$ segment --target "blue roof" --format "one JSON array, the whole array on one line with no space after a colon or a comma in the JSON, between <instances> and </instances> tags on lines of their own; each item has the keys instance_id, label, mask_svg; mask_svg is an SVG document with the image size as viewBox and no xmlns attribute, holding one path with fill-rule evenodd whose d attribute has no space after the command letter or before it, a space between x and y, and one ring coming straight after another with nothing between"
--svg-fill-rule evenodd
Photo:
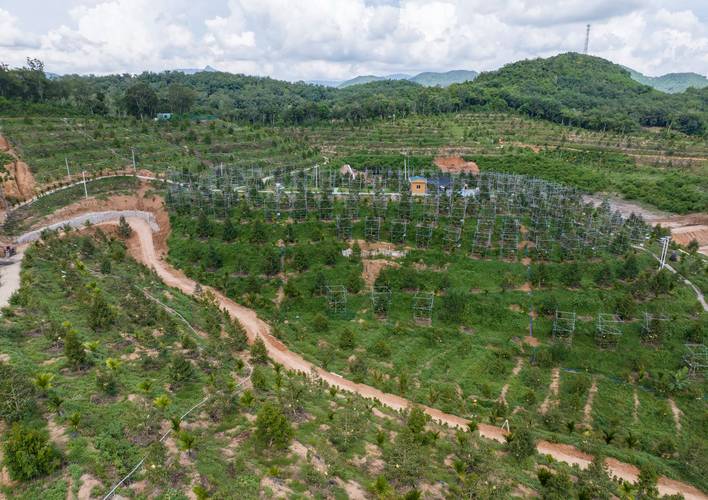
<instances>
[{"instance_id":1,"label":"blue roof","mask_svg":"<svg viewBox=\"0 0 708 500\"><path fill-rule=\"evenodd\" d=\"M426 178L421 176L413 176L408 179L412 182L415 181L426 181Z\"/></svg>"}]
</instances>

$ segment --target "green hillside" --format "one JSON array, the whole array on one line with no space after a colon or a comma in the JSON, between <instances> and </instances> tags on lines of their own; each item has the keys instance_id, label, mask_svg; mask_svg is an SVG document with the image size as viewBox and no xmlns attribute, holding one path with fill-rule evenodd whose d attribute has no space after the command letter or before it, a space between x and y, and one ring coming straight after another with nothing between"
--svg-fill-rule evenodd
<instances>
[{"instance_id":1,"label":"green hillside","mask_svg":"<svg viewBox=\"0 0 708 500\"><path fill-rule=\"evenodd\" d=\"M671 73L655 77L646 76L639 72L629 68L625 68L630 72L630 76L636 81L645 85L651 86L657 90L667 93L678 93L683 92L689 88L701 89L708 86L708 79L703 75L691 72L683 73Z\"/></svg>"},{"instance_id":2,"label":"green hillside","mask_svg":"<svg viewBox=\"0 0 708 500\"><path fill-rule=\"evenodd\" d=\"M171 112L185 118L214 117L257 125L304 124L335 120L357 123L373 118L389 118L412 115L431 115L472 110L499 111L517 110L532 117L590 129L626 133L644 126L665 127L701 137L708 128L708 88L688 90L679 94L665 94L633 80L626 69L600 58L571 53L550 58L520 61L481 75L473 81L442 87L427 87L408 80L394 80L406 75L390 75L384 80L336 88L219 72L204 72L188 75L179 72L145 73L139 75L75 76L47 79L40 62L34 60L29 67L14 69L0 66L0 115L21 117L30 114L61 116L80 115L132 116L151 119L157 112Z\"/></svg>"},{"instance_id":3,"label":"green hillside","mask_svg":"<svg viewBox=\"0 0 708 500\"><path fill-rule=\"evenodd\" d=\"M336 86L339 88L346 88L352 86L370 83L373 82L391 80L407 80L411 78L411 76L406 74L393 74L384 76L368 75L363 75L357 76L353 78L340 83Z\"/></svg>"},{"instance_id":4,"label":"green hillside","mask_svg":"<svg viewBox=\"0 0 708 500\"><path fill-rule=\"evenodd\" d=\"M471 85L487 99L495 97L504 101L508 106L533 116L594 129L632 130L642 126L670 126L690 134L700 135L705 133L708 110L708 93L705 89L695 90L678 95L667 95L633 80L629 72L620 66L600 58L572 53L566 53L551 58L519 61L505 66L497 71L482 73Z\"/></svg>"},{"instance_id":5,"label":"green hillside","mask_svg":"<svg viewBox=\"0 0 708 500\"><path fill-rule=\"evenodd\" d=\"M474 80L478 75L477 71L459 70L450 71L441 73L433 72L423 72L409 79L411 81L425 86L436 87L434 86L446 87L455 83L461 83Z\"/></svg>"}]
</instances>

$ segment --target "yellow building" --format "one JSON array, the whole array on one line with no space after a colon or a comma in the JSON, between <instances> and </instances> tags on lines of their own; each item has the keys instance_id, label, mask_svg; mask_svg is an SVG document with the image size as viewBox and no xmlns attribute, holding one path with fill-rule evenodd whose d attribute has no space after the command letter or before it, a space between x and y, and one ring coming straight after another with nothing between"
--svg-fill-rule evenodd
<instances>
[{"instance_id":1,"label":"yellow building","mask_svg":"<svg viewBox=\"0 0 708 500\"><path fill-rule=\"evenodd\" d=\"M427 188L427 182L426 178L418 176L414 176L409 179L410 183L410 189L411 195L418 196L422 196L426 194Z\"/></svg>"}]
</instances>

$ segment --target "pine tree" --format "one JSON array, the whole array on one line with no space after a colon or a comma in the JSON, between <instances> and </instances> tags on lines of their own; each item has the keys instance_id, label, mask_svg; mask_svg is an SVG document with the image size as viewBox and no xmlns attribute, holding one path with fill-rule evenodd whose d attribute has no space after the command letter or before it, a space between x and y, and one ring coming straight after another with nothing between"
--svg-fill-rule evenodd
<instances>
[{"instance_id":1,"label":"pine tree","mask_svg":"<svg viewBox=\"0 0 708 500\"><path fill-rule=\"evenodd\" d=\"M95 290L92 295L89 310L89 325L95 332L106 328L115 322L115 314L113 310L104 298L100 290Z\"/></svg>"},{"instance_id":2,"label":"pine tree","mask_svg":"<svg viewBox=\"0 0 708 500\"><path fill-rule=\"evenodd\" d=\"M124 216L119 217L118 234L121 238L125 239L129 238L132 234L132 229L126 220Z\"/></svg>"},{"instance_id":3,"label":"pine tree","mask_svg":"<svg viewBox=\"0 0 708 500\"><path fill-rule=\"evenodd\" d=\"M61 457L57 450L49 441L46 433L19 423L14 424L4 445L5 463L9 470L12 479L25 481L49 474L60 465Z\"/></svg>"},{"instance_id":4,"label":"pine tree","mask_svg":"<svg viewBox=\"0 0 708 500\"><path fill-rule=\"evenodd\" d=\"M231 242L237 238L238 234L236 227L232 222L231 218L227 217L223 226L222 239L225 242Z\"/></svg>"},{"instance_id":5,"label":"pine tree","mask_svg":"<svg viewBox=\"0 0 708 500\"><path fill-rule=\"evenodd\" d=\"M210 221L207 215L203 210L199 214L196 227L196 233L199 238L205 239L211 237L213 234L213 229Z\"/></svg>"},{"instance_id":6,"label":"pine tree","mask_svg":"<svg viewBox=\"0 0 708 500\"><path fill-rule=\"evenodd\" d=\"M252 362L261 364L265 364L268 362L268 358L267 349L262 339L258 337L251 346L250 350Z\"/></svg>"},{"instance_id":7,"label":"pine tree","mask_svg":"<svg viewBox=\"0 0 708 500\"><path fill-rule=\"evenodd\" d=\"M265 402L260 409L257 415L256 422L256 431L255 435L258 442L263 446L268 448L275 447L273 448L283 449L287 448L293 436L293 430L289 422L280 408L269 402Z\"/></svg>"}]
</instances>

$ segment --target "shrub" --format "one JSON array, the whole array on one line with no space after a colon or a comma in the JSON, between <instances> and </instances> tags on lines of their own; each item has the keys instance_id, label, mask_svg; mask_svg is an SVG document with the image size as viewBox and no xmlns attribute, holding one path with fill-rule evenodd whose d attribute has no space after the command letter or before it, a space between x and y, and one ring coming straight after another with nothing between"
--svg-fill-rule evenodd
<instances>
[{"instance_id":1,"label":"shrub","mask_svg":"<svg viewBox=\"0 0 708 500\"><path fill-rule=\"evenodd\" d=\"M339 339L339 347L348 350L352 350L355 346L355 336L353 331L349 328L345 328L340 332Z\"/></svg>"},{"instance_id":2,"label":"shrub","mask_svg":"<svg viewBox=\"0 0 708 500\"><path fill-rule=\"evenodd\" d=\"M467 296L465 291L461 289L449 289L442 299L442 306L441 315L444 320L451 323L459 323L462 319L465 311L467 300Z\"/></svg>"},{"instance_id":3,"label":"shrub","mask_svg":"<svg viewBox=\"0 0 708 500\"><path fill-rule=\"evenodd\" d=\"M4 445L5 461L13 480L25 481L49 474L60 465L61 457L58 451L48 440L47 434L38 430L30 428L22 424L14 424Z\"/></svg>"},{"instance_id":4,"label":"shrub","mask_svg":"<svg viewBox=\"0 0 708 500\"><path fill-rule=\"evenodd\" d=\"M329 322L326 316L321 313L315 315L312 321L312 323L314 330L320 332L326 332L329 328Z\"/></svg>"}]
</instances>

